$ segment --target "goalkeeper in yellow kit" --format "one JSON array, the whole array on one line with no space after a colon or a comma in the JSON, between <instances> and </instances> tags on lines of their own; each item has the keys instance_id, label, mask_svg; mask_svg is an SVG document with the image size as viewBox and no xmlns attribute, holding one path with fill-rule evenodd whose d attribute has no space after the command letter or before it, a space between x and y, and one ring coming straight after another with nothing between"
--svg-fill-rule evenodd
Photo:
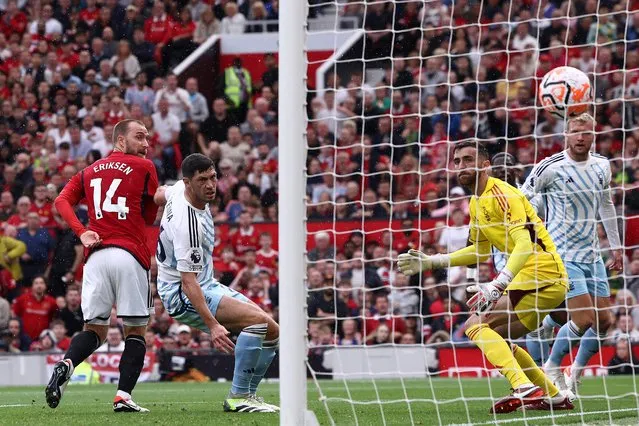
<instances>
[{"instance_id":1,"label":"goalkeeper in yellow kit","mask_svg":"<svg viewBox=\"0 0 639 426\"><path fill-rule=\"evenodd\" d=\"M466 302L472 314L466 322L466 335L481 349L485 356L509 381L513 390L510 395L497 401L490 412L507 414L523 406L528 409L573 409L572 404L552 383L524 350L514 344L509 345L505 339L516 339L539 327L544 317L564 301L567 290L567 274L548 232L527 199L519 190L500 180L489 176L490 162L488 152L479 142L466 141L457 144L454 149L454 164L460 184L471 190L473 195L470 202L470 245L447 255L428 256L416 250L399 255L398 268L403 274L412 275L425 270L475 264L490 259L491 245L509 257L506 265L492 282L475 284L467 290L475 295Z\"/></svg>"}]
</instances>

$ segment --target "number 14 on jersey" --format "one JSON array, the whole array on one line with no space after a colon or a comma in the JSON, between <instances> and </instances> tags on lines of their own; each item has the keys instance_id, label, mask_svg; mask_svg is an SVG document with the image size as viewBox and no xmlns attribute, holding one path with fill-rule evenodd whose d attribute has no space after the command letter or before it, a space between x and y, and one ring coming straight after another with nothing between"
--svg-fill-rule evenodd
<instances>
[{"instance_id":1,"label":"number 14 on jersey","mask_svg":"<svg viewBox=\"0 0 639 426\"><path fill-rule=\"evenodd\" d=\"M103 219L103 212L109 212L118 213L118 220L126 220L126 216L129 212L129 209L126 205L126 197L117 197L117 204L113 204L113 198L118 188L122 181L122 179L113 179L109 188L105 195L104 201L102 201L102 178L95 178L90 181L90 185L93 189L93 201L96 219Z\"/></svg>"}]
</instances>

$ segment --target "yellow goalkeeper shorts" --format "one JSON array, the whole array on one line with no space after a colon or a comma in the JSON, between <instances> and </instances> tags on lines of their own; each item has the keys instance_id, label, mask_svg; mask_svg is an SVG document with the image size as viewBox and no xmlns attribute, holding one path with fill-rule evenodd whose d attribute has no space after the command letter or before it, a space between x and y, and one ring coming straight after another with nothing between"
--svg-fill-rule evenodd
<instances>
[{"instance_id":1,"label":"yellow goalkeeper shorts","mask_svg":"<svg viewBox=\"0 0 639 426\"><path fill-rule=\"evenodd\" d=\"M565 301L567 290L567 277L561 273L546 274L533 271L521 270L514 278L508 287L506 291L512 306L520 321L529 331L535 330L540 326L543 319L546 315L559 306ZM537 284L536 288L529 288L532 281Z\"/></svg>"}]
</instances>

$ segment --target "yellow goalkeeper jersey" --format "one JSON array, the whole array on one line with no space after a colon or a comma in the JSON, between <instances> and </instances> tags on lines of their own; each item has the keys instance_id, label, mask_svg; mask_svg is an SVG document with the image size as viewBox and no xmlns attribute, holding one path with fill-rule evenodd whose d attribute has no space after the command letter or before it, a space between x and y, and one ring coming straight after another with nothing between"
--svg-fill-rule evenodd
<instances>
[{"instance_id":1,"label":"yellow goalkeeper jersey","mask_svg":"<svg viewBox=\"0 0 639 426\"><path fill-rule=\"evenodd\" d=\"M484 246L488 243L503 253L512 254L517 238L528 237L532 243L532 253L519 270L511 270L515 275L519 274L538 277L534 280L527 280L515 279L509 288L514 287L524 290L530 290L559 281L564 283L566 274L563 263L547 230L530 203L521 191L501 180L489 176L485 191L479 196L472 196L469 207L470 213L470 241L477 246Z\"/></svg>"}]
</instances>

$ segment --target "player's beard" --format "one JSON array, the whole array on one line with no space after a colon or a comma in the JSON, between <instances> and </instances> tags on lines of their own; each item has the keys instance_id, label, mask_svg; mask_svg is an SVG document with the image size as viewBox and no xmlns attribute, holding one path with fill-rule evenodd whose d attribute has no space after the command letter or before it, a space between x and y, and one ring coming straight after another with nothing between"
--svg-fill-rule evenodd
<instances>
[{"instance_id":1,"label":"player's beard","mask_svg":"<svg viewBox=\"0 0 639 426\"><path fill-rule=\"evenodd\" d=\"M469 189L473 189L476 184L478 178L478 174L476 170L465 170L458 173L458 182L464 187Z\"/></svg>"},{"instance_id":2,"label":"player's beard","mask_svg":"<svg viewBox=\"0 0 639 426\"><path fill-rule=\"evenodd\" d=\"M147 153L147 149L134 149L127 147L125 147L125 154L134 155L142 158L146 158Z\"/></svg>"},{"instance_id":3,"label":"player's beard","mask_svg":"<svg viewBox=\"0 0 639 426\"><path fill-rule=\"evenodd\" d=\"M585 143L576 143L572 145L571 149L575 154L580 156L585 155L590 151L592 144L588 145L588 143L583 142Z\"/></svg>"}]
</instances>

